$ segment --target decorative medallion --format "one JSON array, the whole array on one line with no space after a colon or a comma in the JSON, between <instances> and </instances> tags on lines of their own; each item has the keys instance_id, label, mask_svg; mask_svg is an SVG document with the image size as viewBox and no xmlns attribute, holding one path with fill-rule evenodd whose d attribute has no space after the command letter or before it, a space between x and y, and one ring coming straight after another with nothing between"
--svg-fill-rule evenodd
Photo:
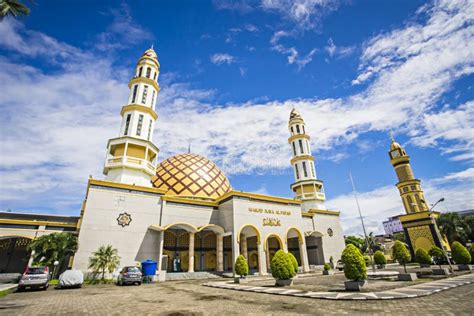
<instances>
[{"instance_id":1,"label":"decorative medallion","mask_svg":"<svg viewBox=\"0 0 474 316\"><path fill-rule=\"evenodd\" d=\"M327 231L328 234L331 238L333 235L333 230L330 228L328 228Z\"/></svg>"},{"instance_id":2,"label":"decorative medallion","mask_svg":"<svg viewBox=\"0 0 474 316\"><path fill-rule=\"evenodd\" d=\"M122 226L123 227L130 225L130 223L132 220L131 215L125 212L120 214L119 215L117 219L118 225Z\"/></svg>"}]
</instances>

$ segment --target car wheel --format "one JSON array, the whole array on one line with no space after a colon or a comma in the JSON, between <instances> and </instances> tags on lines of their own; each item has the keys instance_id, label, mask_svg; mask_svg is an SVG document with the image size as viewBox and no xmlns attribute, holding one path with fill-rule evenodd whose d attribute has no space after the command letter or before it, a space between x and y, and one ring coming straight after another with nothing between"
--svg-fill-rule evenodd
<instances>
[{"instance_id":1,"label":"car wheel","mask_svg":"<svg viewBox=\"0 0 474 316\"><path fill-rule=\"evenodd\" d=\"M136 283L140 286L142 283L143 282L140 282Z\"/></svg>"}]
</instances>

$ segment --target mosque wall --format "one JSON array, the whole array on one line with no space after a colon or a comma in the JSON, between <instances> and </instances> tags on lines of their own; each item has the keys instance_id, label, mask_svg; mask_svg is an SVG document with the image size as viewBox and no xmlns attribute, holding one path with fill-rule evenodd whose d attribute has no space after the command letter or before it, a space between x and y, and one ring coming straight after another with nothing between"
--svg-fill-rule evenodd
<instances>
[{"instance_id":1,"label":"mosque wall","mask_svg":"<svg viewBox=\"0 0 474 316\"><path fill-rule=\"evenodd\" d=\"M330 257L333 256L333 262L336 263L340 259L342 252L345 248L345 244L343 232L340 222L340 217L335 215L315 214L313 218L314 223L315 231L320 232L322 235L321 239L324 258L324 262L329 262Z\"/></svg>"},{"instance_id":2,"label":"mosque wall","mask_svg":"<svg viewBox=\"0 0 474 316\"><path fill-rule=\"evenodd\" d=\"M138 262L149 258L158 260L158 233L147 229L151 224L158 223L161 205L160 195L157 194L110 188L103 188L99 186L89 186L87 198L79 234L79 247L74 259L73 267L80 270L87 271L89 260L93 252L97 251L100 246L111 245L118 250L121 266L134 265Z\"/></svg>"}]
</instances>

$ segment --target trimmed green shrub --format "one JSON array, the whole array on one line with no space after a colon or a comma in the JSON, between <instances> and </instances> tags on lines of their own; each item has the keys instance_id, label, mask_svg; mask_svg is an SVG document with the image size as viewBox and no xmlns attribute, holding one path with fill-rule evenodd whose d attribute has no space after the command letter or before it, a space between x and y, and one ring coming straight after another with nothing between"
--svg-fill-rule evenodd
<instances>
[{"instance_id":1,"label":"trimmed green shrub","mask_svg":"<svg viewBox=\"0 0 474 316\"><path fill-rule=\"evenodd\" d=\"M241 277L244 277L248 275L249 269L248 264L246 259L243 255L239 255L237 258L235 265L235 273Z\"/></svg>"},{"instance_id":2,"label":"trimmed green shrub","mask_svg":"<svg viewBox=\"0 0 474 316\"><path fill-rule=\"evenodd\" d=\"M331 267L329 263L325 263L323 267L325 271L327 271L331 270Z\"/></svg>"},{"instance_id":3,"label":"trimmed green shrub","mask_svg":"<svg viewBox=\"0 0 474 316\"><path fill-rule=\"evenodd\" d=\"M432 246L428 253L440 267L441 269L441 264L443 260L445 257L445 252L440 248L436 246Z\"/></svg>"},{"instance_id":4,"label":"trimmed green shrub","mask_svg":"<svg viewBox=\"0 0 474 316\"><path fill-rule=\"evenodd\" d=\"M388 262L387 261L383 252L381 251L376 251L374 254L374 260L375 264L380 265L384 265Z\"/></svg>"},{"instance_id":5,"label":"trimmed green shrub","mask_svg":"<svg viewBox=\"0 0 474 316\"><path fill-rule=\"evenodd\" d=\"M471 261L471 255L470 255L468 250L460 243L456 241L451 244L452 256L456 264L469 264Z\"/></svg>"},{"instance_id":6,"label":"trimmed green shrub","mask_svg":"<svg viewBox=\"0 0 474 316\"><path fill-rule=\"evenodd\" d=\"M474 263L474 243L472 243L469 250L471 257L471 263Z\"/></svg>"},{"instance_id":7,"label":"trimmed green shrub","mask_svg":"<svg viewBox=\"0 0 474 316\"><path fill-rule=\"evenodd\" d=\"M410 262L411 261L411 257L410 253L405 244L400 241L396 241L392 249L392 255L394 259L404 266L405 273L407 273L406 267L406 263Z\"/></svg>"},{"instance_id":8,"label":"trimmed green shrub","mask_svg":"<svg viewBox=\"0 0 474 316\"><path fill-rule=\"evenodd\" d=\"M348 244L345 248L342 254L342 260L344 264L344 273L347 279L356 281L363 280L367 279L367 271L365 262L363 256L358 248L352 244Z\"/></svg>"},{"instance_id":9,"label":"trimmed green shrub","mask_svg":"<svg viewBox=\"0 0 474 316\"><path fill-rule=\"evenodd\" d=\"M298 271L298 263L296 258L292 253L288 252L287 254L290 258L294 268L296 274Z\"/></svg>"},{"instance_id":10,"label":"trimmed green shrub","mask_svg":"<svg viewBox=\"0 0 474 316\"><path fill-rule=\"evenodd\" d=\"M271 261L271 268L272 276L276 279L285 280L292 279L296 274L294 266L291 257L286 253L282 250L278 250L273 257Z\"/></svg>"},{"instance_id":11,"label":"trimmed green shrub","mask_svg":"<svg viewBox=\"0 0 474 316\"><path fill-rule=\"evenodd\" d=\"M420 248L416 250L415 255L415 261L420 264L430 264L432 263L432 259L431 258L428 254L423 248Z\"/></svg>"}]
</instances>

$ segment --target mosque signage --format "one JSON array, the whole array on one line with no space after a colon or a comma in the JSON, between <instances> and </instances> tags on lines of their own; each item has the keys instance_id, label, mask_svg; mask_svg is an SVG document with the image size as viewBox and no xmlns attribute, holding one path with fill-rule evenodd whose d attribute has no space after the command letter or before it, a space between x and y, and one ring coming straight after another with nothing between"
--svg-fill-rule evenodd
<instances>
[{"instance_id":1,"label":"mosque signage","mask_svg":"<svg viewBox=\"0 0 474 316\"><path fill-rule=\"evenodd\" d=\"M281 223L279 219L275 218L264 218L263 221L263 226L281 226Z\"/></svg>"},{"instance_id":2,"label":"mosque signage","mask_svg":"<svg viewBox=\"0 0 474 316\"><path fill-rule=\"evenodd\" d=\"M265 214L279 215L290 216L291 214L291 212L290 211L266 209L258 208L252 208L252 207L248 209L249 211L249 212ZM279 224L278 226L280 226Z\"/></svg>"}]
</instances>

